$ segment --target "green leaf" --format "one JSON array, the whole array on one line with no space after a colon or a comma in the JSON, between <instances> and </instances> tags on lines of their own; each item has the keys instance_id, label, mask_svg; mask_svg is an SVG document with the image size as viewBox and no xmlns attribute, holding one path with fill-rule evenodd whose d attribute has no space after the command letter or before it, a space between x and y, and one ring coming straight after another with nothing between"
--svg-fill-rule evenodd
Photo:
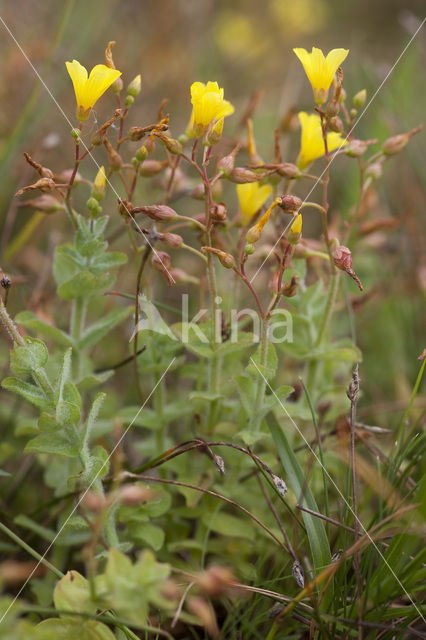
<instances>
[{"instance_id":1,"label":"green leaf","mask_svg":"<svg viewBox=\"0 0 426 640\"><path fill-rule=\"evenodd\" d=\"M83 333L78 343L78 348L82 350L93 346L98 342L116 326L126 319L133 311L132 307L116 308L105 315L99 320L87 328Z\"/></svg>"},{"instance_id":2,"label":"green leaf","mask_svg":"<svg viewBox=\"0 0 426 640\"><path fill-rule=\"evenodd\" d=\"M359 348L358 348L352 343L350 339L343 339L326 345L320 349L313 349L310 354L309 359L330 360L335 361L362 362L362 354Z\"/></svg>"},{"instance_id":3,"label":"green leaf","mask_svg":"<svg viewBox=\"0 0 426 640\"><path fill-rule=\"evenodd\" d=\"M57 402L63 400L64 387L69 378L71 370L71 357L72 349L68 348L64 354L62 365L55 387L55 401Z\"/></svg>"},{"instance_id":4,"label":"green leaf","mask_svg":"<svg viewBox=\"0 0 426 640\"><path fill-rule=\"evenodd\" d=\"M148 522L144 523L131 522L128 526L130 536L139 542L147 543L155 551L157 551L163 547L165 539L165 534L163 529Z\"/></svg>"},{"instance_id":5,"label":"green leaf","mask_svg":"<svg viewBox=\"0 0 426 640\"><path fill-rule=\"evenodd\" d=\"M110 269L115 268L124 264L127 262L127 258L126 254L119 252L108 252L101 255L92 259L90 266L90 271L96 275L100 275L103 272Z\"/></svg>"},{"instance_id":6,"label":"green leaf","mask_svg":"<svg viewBox=\"0 0 426 640\"><path fill-rule=\"evenodd\" d=\"M52 406L50 401L39 387L32 384L13 377L8 377L2 381L3 388L16 393L20 395L34 405L43 410L53 407Z\"/></svg>"},{"instance_id":7,"label":"green leaf","mask_svg":"<svg viewBox=\"0 0 426 640\"><path fill-rule=\"evenodd\" d=\"M99 386L105 382L109 379L114 375L114 370L110 369L101 373L95 373L89 374L82 378L77 384L77 389L83 392Z\"/></svg>"},{"instance_id":8,"label":"green leaf","mask_svg":"<svg viewBox=\"0 0 426 640\"><path fill-rule=\"evenodd\" d=\"M66 347L70 346L74 346L74 342L72 338L63 331L45 322L37 317L33 312L27 311L22 311L15 317L15 321L26 328L39 333L45 338L54 340L58 345Z\"/></svg>"},{"instance_id":9,"label":"green leaf","mask_svg":"<svg viewBox=\"0 0 426 640\"><path fill-rule=\"evenodd\" d=\"M253 333L245 332L240 334L237 341L228 340L220 344L216 350L216 355L225 356L238 351L242 350L246 350L247 348L256 344L256 337Z\"/></svg>"},{"instance_id":10,"label":"green leaf","mask_svg":"<svg viewBox=\"0 0 426 640\"><path fill-rule=\"evenodd\" d=\"M47 434L41 434L30 440L25 447L25 453L32 452L54 454L74 458L79 455L79 448L77 440L72 438L66 433L64 431L60 432L55 432Z\"/></svg>"},{"instance_id":11,"label":"green leaf","mask_svg":"<svg viewBox=\"0 0 426 640\"><path fill-rule=\"evenodd\" d=\"M82 297L87 298L99 295L111 287L115 280L115 277L107 273L100 276L96 276L88 271L81 271L77 273L70 279L59 286L58 291L58 295L63 299L68 300Z\"/></svg>"},{"instance_id":12,"label":"green leaf","mask_svg":"<svg viewBox=\"0 0 426 640\"><path fill-rule=\"evenodd\" d=\"M288 478L297 500L301 500L304 506L315 512L319 512L318 507L307 483L302 469L299 464L295 455L292 450L285 434L272 412L268 416L267 422L270 430L283 466L284 474ZM307 532L312 554L313 564L317 572L331 563L331 557L329 545L322 520L306 512L301 512ZM327 607L332 597L332 589L327 589L323 602L323 606Z\"/></svg>"},{"instance_id":13,"label":"green leaf","mask_svg":"<svg viewBox=\"0 0 426 640\"><path fill-rule=\"evenodd\" d=\"M48 358L48 351L46 345L40 340L26 336L24 339L25 345L17 345L10 351L10 369L17 375L26 376L46 365Z\"/></svg>"},{"instance_id":14,"label":"green leaf","mask_svg":"<svg viewBox=\"0 0 426 640\"><path fill-rule=\"evenodd\" d=\"M186 323L174 323L170 328L174 335L180 340L187 350L199 356L206 358L210 358L214 356L214 351L212 347L208 336L209 328L207 325L201 327L192 323L184 322Z\"/></svg>"},{"instance_id":15,"label":"green leaf","mask_svg":"<svg viewBox=\"0 0 426 640\"><path fill-rule=\"evenodd\" d=\"M78 423L80 419L80 410L79 406L73 403L65 401L58 401L56 408L56 419L59 425L64 426L70 426Z\"/></svg>"},{"instance_id":16,"label":"green leaf","mask_svg":"<svg viewBox=\"0 0 426 640\"><path fill-rule=\"evenodd\" d=\"M55 253L53 267L53 272L56 283L58 287L68 281L81 271L84 266L84 262L73 246L68 244L56 248Z\"/></svg>"},{"instance_id":17,"label":"green leaf","mask_svg":"<svg viewBox=\"0 0 426 640\"><path fill-rule=\"evenodd\" d=\"M90 614L95 614L97 609L96 605L92 601L90 595L90 588L89 583L81 574L76 571L68 571L56 584L53 595L54 604L57 610L77 612L82 612ZM59 615L63 617L64 613Z\"/></svg>"},{"instance_id":18,"label":"green leaf","mask_svg":"<svg viewBox=\"0 0 426 640\"><path fill-rule=\"evenodd\" d=\"M250 522L245 518L240 518L219 510L212 514L208 511L204 511L201 519L204 525L210 530L227 537L236 537L254 541L254 531Z\"/></svg>"},{"instance_id":19,"label":"green leaf","mask_svg":"<svg viewBox=\"0 0 426 640\"><path fill-rule=\"evenodd\" d=\"M266 362L263 366L261 363L262 356L261 349L261 345L259 345L252 357L250 363L247 365L246 370L249 374L257 378L258 377L265 378L268 380L274 379L278 364L278 360L275 348L272 343L268 342L266 356Z\"/></svg>"},{"instance_id":20,"label":"green leaf","mask_svg":"<svg viewBox=\"0 0 426 640\"><path fill-rule=\"evenodd\" d=\"M101 479L108 473L109 467L109 454L102 446L98 445L93 448L93 449L88 461L83 477L83 481L89 486L94 483L96 479Z\"/></svg>"}]
</instances>

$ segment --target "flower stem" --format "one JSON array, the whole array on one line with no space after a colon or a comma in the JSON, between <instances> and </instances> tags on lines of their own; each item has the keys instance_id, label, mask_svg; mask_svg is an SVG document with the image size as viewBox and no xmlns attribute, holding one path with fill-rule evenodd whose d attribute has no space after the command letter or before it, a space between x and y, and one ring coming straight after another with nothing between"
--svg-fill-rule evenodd
<instances>
[{"instance_id":1,"label":"flower stem","mask_svg":"<svg viewBox=\"0 0 426 640\"><path fill-rule=\"evenodd\" d=\"M258 375L257 379L254 410L251 419L250 418L248 430L252 433L256 433L260 427L262 419L261 410L264 402L266 386L266 381L263 375ZM268 340L269 316L262 317L260 349L260 363L261 367L265 367L267 363Z\"/></svg>"}]
</instances>

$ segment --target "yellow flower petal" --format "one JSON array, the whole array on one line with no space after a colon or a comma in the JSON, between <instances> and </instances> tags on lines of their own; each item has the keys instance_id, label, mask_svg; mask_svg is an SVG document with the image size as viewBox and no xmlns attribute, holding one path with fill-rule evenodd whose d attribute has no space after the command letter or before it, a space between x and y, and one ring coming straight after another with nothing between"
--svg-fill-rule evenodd
<instances>
[{"instance_id":1,"label":"yellow flower petal","mask_svg":"<svg viewBox=\"0 0 426 640\"><path fill-rule=\"evenodd\" d=\"M327 99L328 91L334 76L338 68L348 55L349 51L341 48L331 50L325 58L321 49L313 47L311 54L302 48L298 48L292 49L301 62L313 89L315 101L319 104L323 104Z\"/></svg>"},{"instance_id":2,"label":"yellow flower petal","mask_svg":"<svg viewBox=\"0 0 426 640\"><path fill-rule=\"evenodd\" d=\"M271 193L273 188L269 185L261 185L257 182L251 183L239 184L236 186L237 194L240 206L241 216L241 221L244 227L249 224L250 220L263 205Z\"/></svg>"},{"instance_id":3,"label":"yellow flower petal","mask_svg":"<svg viewBox=\"0 0 426 640\"><path fill-rule=\"evenodd\" d=\"M86 119L94 105L103 94L115 81L122 74L118 70L110 68L102 64L94 66L88 78L87 70L78 61L74 60L72 63L66 61L66 66L73 83L77 105L77 116L82 122Z\"/></svg>"},{"instance_id":4,"label":"yellow flower petal","mask_svg":"<svg viewBox=\"0 0 426 640\"><path fill-rule=\"evenodd\" d=\"M72 81L78 106L82 105L82 91L87 81L88 77L86 68L81 65L76 59L71 62L66 62L67 69Z\"/></svg>"},{"instance_id":5,"label":"yellow flower petal","mask_svg":"<svg viewBox=\"0 0 426 640\"><path fill-rule=\"evenodd\" d=\"M316 159L324 155L325 151L324 142L322 134L321 121L320 116L316 114L307 114L305 111L298 114L301 125L301 146L299 155L297 161L298 168L302 170L308 166ZM338 133L331 132L327 134L327 144L329 152L337 149L349 142Z\"/></svg>"},{"instance_id":6,"label":"yellow flower petal","mask_svg":"<svg viewBox=\"0 0 426 640\"><path fill-rule=\"evenodd\" d=\"M234 108L229 101L224 100L224 92L223 88L219 88L218 83L210 81L206 84L199 82L194 82L191 86L191 101L193 110L190 123L187 130L187 135L191 137L201 135L213 121L219 121L225 117L233 113ZM221 128L223 125L219 124L216 133L221 134Z\"/></svg>"}]
</instances>

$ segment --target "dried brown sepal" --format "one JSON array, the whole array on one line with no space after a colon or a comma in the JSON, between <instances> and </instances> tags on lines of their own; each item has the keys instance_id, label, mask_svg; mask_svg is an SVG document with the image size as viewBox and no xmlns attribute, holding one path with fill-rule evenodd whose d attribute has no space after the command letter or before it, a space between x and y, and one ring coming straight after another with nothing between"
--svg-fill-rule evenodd
<instances>
[{"instance_id":1,"label":"dried brown sepal","mask_svg":"<svg viewBox=\"0 0 426 640\"><path fill-rule=\"evenodd\" d=\"M281 289L281 293L286 297L293 297L296 295L297 291L297 287L299 279L298 275L294 274L291 279L289 283L284 284Z\"/></svg>"},{"instance_id":2,"label":"dried brown sepal","mask_svg":"<svg viewBox=\"0 0 426 640\"><path fill-rule=\"evenodd\" d=\"M176 139L170 137L159 131L153 130L153 134L161 140L169 152L175 155L179 155L182 154L183 150L182 144Z\"/></svg>"},{"instance_id":3,"label":"dried brown sepal","mask_svg":"<svg viewBox=\"0 0 426 640\"><path fill-rule=\"evenodd\" d=\"M120 117L122 113L122 109L116 109L113 116L108 120L92 135L91 142L92 146L97 146L104 143L106 133L109 127Z\"/></svg>"},{"instance_id":4,"label":"dried brown sepal","mask_svg":"<svg viewBox=\"0 0 426 640\"><path fill-rule=\"evenodd\" d=\"M225 176L225 177L234 183L239 184L251 183L259 181L268 175L267 173L260 174L250 170L243 167L236 167Z\"/></svg>"},{"instance_id":5,"label":"dried brown sepal","mask_svg":"<svg viewBox=\"0 0 426 640\"><path fill-rule=\"evenodd\" d=\"M63 210L64 206L54 195L46 193L39 196L30 200L26 200L25 202L19 203L19 206L29 206L46 213L53 213L59 210Z\"/></svg>"},{"instance_id":6,"label":"dried brown sepal","mask_svg":"<svg viewBox=\"0 0 426 640\"><path fill-rule=\"evenodd\" d=\"M118 198L118 211L121 216L127 221L128 221L132 218L131 213L133 210L133 204L125 199Z\"/></svg>"},{"instance_id":7,"label":"dried brown sepal","mask_svg":"<svg viewBox=\"0 0 426 640\"><path fill-rule=\"evenodd\" d=\"M221 263L225 268L231 269L235 267L235 260L232 255L226 252L220 250L213 247L204 246L200 249L206 253L212 253L216 255Z\"/></svg>"},{"instance_id":8,"label":"dried brown sepal","mask_svg":"<svg viewBox=\"0 0 426 640\"><path fill-rule=\"evenodd\" d=\"M132 215L140 213L147 216L156 221L167 221L175 219L178 215L175 210L167 205L147 205L143 206L135 207L131 210Z\"/></svg>"},{"instance_id":9,"label":"dried brown sepal","mask_svg":"<svg viewBox=\"0 0 426 640\"><path fill-rule=\"evenodd\" d=\"M423 125L421 124L406 133L396 135L389 138L384 142L382 146L382 150L384 154L389 156L394 155L400 152L407 144L412 137L423 129Z\"/></svg>"},{"instance_id":10,"label":"dried brown sepal","mask_svg":"<svg viewBox=\"0 0 426 640\"><path fill-rule=\"evenodd\" d=\"M54 175L52 171L48 168L43 166L35 161L31 157L28 153L24 152L24 156L26 160L39 174L42 178L49 178L53 179Z\"/></svg>"},{"instance_id":11,"label":"dried brown sepal","mask_svg":"<svg viewBox=\"0 0 426 640\"><path fill-rule=\"evenodd\" d=\"M144 127L136 126L131 127L128 132L127 137L132 141L137 141L141 139L146 135L154 131L156 132L167 131L168 129L168 123L164 122L158 122L160 123L151 124Z\"/></svg>"},{"instance_id":12,"label":"dried brown sepal","mask_svg":"<svg viewBox=\"0 0 426 640\"><path fill-rule=\"evenodd\" d=\"M20 189L16 192L15 196L18 197L24 194L25 192L39 189L44 192L48 192L53 190L56 186L55 181L50 178L45 177L41 178L33 184L24 187Z\"/></svg>"},{"instance_id":13,"label":"dried brown sepal","mask_svg":"<svg viewBox=\"0 0 426 640\"><path fill-rule=\"evenodd\" d=\"M169 254L163 251L156 251L152 257L151 262L154 268L161 272L164 276L169 285L176 283L170 271L171 267L171 259Z\"/></svg>"},{"instance_id":14,"label":"dried brown sepal","mask_svg":"<svg viewBox=\"0 0 426 640\"><path fill-rule=\"evenodd\" d=\"M114 171L119 171L121 168L123 163L122 159L120 155L113 147L109 140L106 137L103 142L107 152L108 158L108 163L110 168Z\"/></svg>"},{"instance_id":15,"label":"dried brown sepal","mask_svg":"<svg viewBox=\"0 0 426 640\"><path fill-rule=\"evenodd\" d=\"M355 272L352 267L352 257L350 249L342 245L338 245L334 250L332 254L333 260L336 267L345 272L356 282L360 290L363 291L363 287L360 280Z\"/></svg>"},{"instance_id":16,"label":"dried brown sepal","mask_svg":"<svg viewBox=\"0 0 426 640\"><path fill-rule=\"evenodd\" d=\"M418 358L418 360L422 361L423 360L426 358L426 348L425 348Z\"/></svg>"}]
</instances>

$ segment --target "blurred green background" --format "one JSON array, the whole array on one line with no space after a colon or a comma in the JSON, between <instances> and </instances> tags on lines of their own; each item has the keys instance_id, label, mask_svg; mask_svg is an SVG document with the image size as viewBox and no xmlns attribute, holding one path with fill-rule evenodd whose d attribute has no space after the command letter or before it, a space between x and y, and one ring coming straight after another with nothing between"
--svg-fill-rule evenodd
<instances>
[{"instance_id":1,"label":"blurred green background","mask_svg":"<svg viewBox=\"0 0 426 640\"><path fill-rule=\"evenodd\" d=\"M394 0L331 2L324 0L168 0L91 0L1 1L1 17L72 122L74 118L74 94L63 62L75 58L89 68L103 60L106 43L115 39L114 60L126 83L141 72L144 87L130 118L132 125L154 122L161 99L170 98L171 130L176 137L184 130L190 114L189 87L194 80L217 80L236 109L227 132L237 131L238 121L252 93L259 88L265 90L254 119L259 151L266 161L273 157L273 130L290 107L312 109L311 89L291 48L318 46L326 50L339 46L351 49L344 66L346 88L350 96L365 87L371 99L423 19L424 3L420 0ZM375 216L400 216L401 224L392 234L374 234L365 241L366 256L357 256L357 269L372 298L357 310L355 324L358 343L364 352L365 398L397 405L406 401L418 369L417 357L424 347L426 271L425 252L425 132L412 139L410 146L387 167L386 176L379 188ZM48 251L48 236L65 225L58 215L47 219L33 232L28 249L9 263L3 253L32 215L31 209L18 207L12 195L34 177L21 156L25 149L45 165L62 169L71 166L73 145L65 119L6 28L0 22L0 226L2 230L0 266L26 281L11 302L13 311L20 310L30 294L31 285L39 276L37 250ZM426 60L426 39L424 27L414 40L360 122L355 135L382 139L415 126L424 118L426 102L424 71ZM356 198L358 186L356 165L345 160L332 187L332 209L345 215ZM109 116L115 104L111 94L96 106L97 122ZM299 140L296 133L284 160L294 161ZM347 293L354 296L355 290L349 282Z\"/></svg>"}]
</instances>

